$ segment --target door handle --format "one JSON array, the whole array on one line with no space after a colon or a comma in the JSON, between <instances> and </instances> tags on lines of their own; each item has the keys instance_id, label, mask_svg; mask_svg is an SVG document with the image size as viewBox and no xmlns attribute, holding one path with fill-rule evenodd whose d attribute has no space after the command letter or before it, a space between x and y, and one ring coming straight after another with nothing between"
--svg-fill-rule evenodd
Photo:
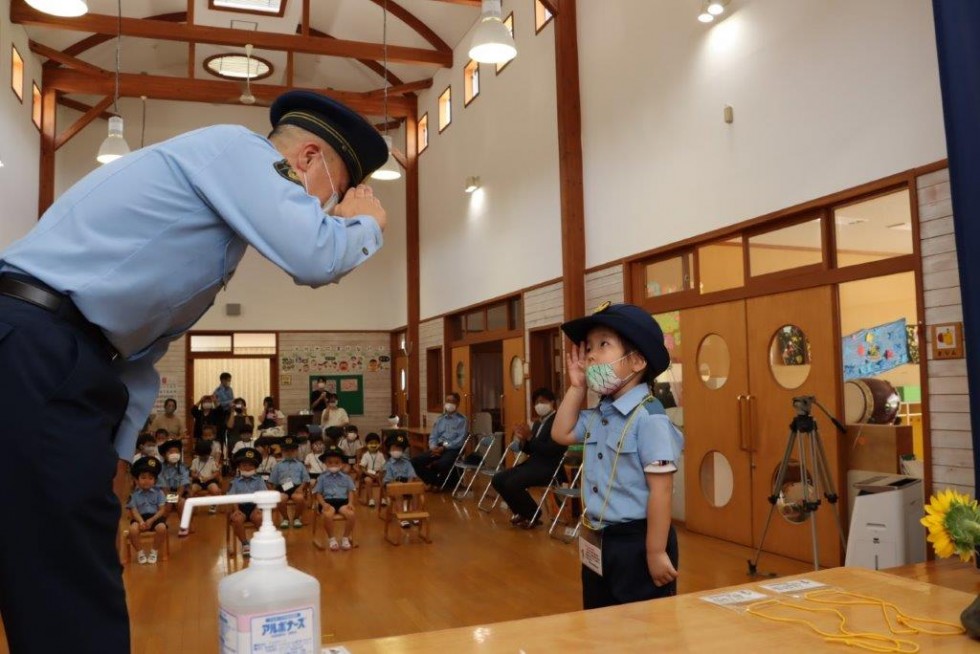
<instances>
[{"instance_id":1,"label":"door handle","mask_svg":"<svg viewBox=\"0 0 980 654\"><path fill-rule=\"evenodd\" d=\"M745 408L744 406L746 398L744 395L738 395L736 399L737 403L737 415L738 429L739 449L743 451L748 451L745 439Z\"/></svg>"},{"instance_id":2,"label":"door handle","mask_svg":"<svg viewBox=\"0 0 980 654\"><path fill-rule=\"evenodd\" d=\"M748 421L748 450L751 454L756 452L755 441L756 419L756 397L750 394L746 396L746 400L748 407L747 415Z\"/></svg>"}]
</instances>

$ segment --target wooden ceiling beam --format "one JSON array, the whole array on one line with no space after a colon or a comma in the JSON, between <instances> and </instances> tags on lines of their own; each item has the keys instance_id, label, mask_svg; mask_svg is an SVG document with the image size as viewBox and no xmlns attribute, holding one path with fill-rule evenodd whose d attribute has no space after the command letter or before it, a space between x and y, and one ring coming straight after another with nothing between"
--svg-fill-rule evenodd
<instances>
[{"instance_id":1,"label":"wooden ceiling beam","mask_svg":"<svg viewBox=\"0 0 980 654\"><path fill-rule=\"evenodd\" d=\"M556 17L560 14L560 4L561 0L539 0L551 14Z\"/></svg>"},{"instance_id":2,"label":"wooden ceiling beam","mask_svg":"<svg viewBox=\"0 0 980 654\"><path fill-rule=\"evenodd\" d=\"M32 40L29 40L28 45L30 50L34 53L56 62L69 68L93 75L112 75L109 71L93 65L60 51Z\"/></svg>"},{"instance_id":3,"label":"wooden ceiling beam","mask_svg":"<svg viewBox=\"0 0 980 654\"><path fill-rule=\"evenodd\" d=\"M481 8L482 4L482 0L435 0L437 1L446 3L450 4L454 4L473 7L477 8Z\"/></svg>"},{"instance_id":4,"label":"wooden ceiling beam","mask_svg":"<svg viewBox=\"0 0 980 654\"><path fill-rule=\"evenodd\" d=\"M113 104L113 95L107 95L98 103L87 111L62 133L57 135L54 145L55 150L59 149L104 112L109 106Z\"/></svg>"},{"instance_id":5,"label":"wooden ceiling beam","mask_svg":"<svg viewBox=\"0 0 980 654\"><path fill-rule=\"evenodd\" d=\"M381 77L393 85L399 85L404 83L401 79L389 70L387 74L383 65L374 60L370 59L358 58L357 61L374 72ZM311 27L310 30L310 35L314 37L330 39L335 39L331 35ZM297 28L297 33L299 33L301 26Z\"/></svg>"},{"instance_id":6,"label":"wooden ceiling beam","mask_svg":"<svg viewBox=\"0 0 980 654\"><path fill-rule=\"evenodd\" d=\"M92 106L82 102L60 95L57 97L57 103L63 106L80 112L84 114L91 110ZM103 111L98 117L104 120L107 120L116 114L107 111Z\"/></svg>"},{"instance_id":7,"label":"wooden ceiling beam","mask_svg":"<svg viewBox=\"0 0 980 654\"><path fill-rule=\"evenodd\" d=\"M181 24L155 20L128 18L122 18L122 34L131 37L184 42L206 43L239 47L248 42L257 48L350 58L383 59L385 49L382 44L335 39L326 39L309 36L251 31L217 27ZM59 17L40 12L26 5L23 0L11 0L10 19L15 24L109 35L116 35L119 26L117 17L91 13L75 18ZM400 46L387 46L387 59L392 62L447 67L452 67L453 53Z\"/></svg>"},{"instance_id":8,"label":"wooden ceiling beam","mask_svg":"<svg viewBox=\"0 0 980 654\"><path fill-rule=\"evenodd\" d=\"M63 53L70 56L77 56L94 47L112 39L115 35L98 34L94 34L80 40L64 49ZM145 17L149 20L156 20L179 23L187 21L187 12L171 12ZM46 68L56 68L60 66L59 62L53 60L49 60L42 65Z\"/></svg>"},{"instance_id":9,"label":"wooden ceiling beam","mask_svg":"<svg viewBox=\"0 0 980 654\"><path fill-rule=\"evenodd\" d=\"M432 79L419 80L419 81L389 86L388 91L389 98L393 95L403 95L430 88L433 82ZM385 88L381 88L366 93L370 97L384 97Z\"/></svg>"},{"instance_id":10,"label":"wooden ceiling beam","mask_svg":"<svg viewBox=\"0 0 980 654\"><path fill-rule=\"evenodd\" d=\"M406 118L399 118L397 119L390 120L386 122L374 124L375 129L382 133L399 128Z\"/></svg>"},{"instance_id":11,"label":"wooden ceiling beam","mask_svg":"<svg viewBox=\"0 0 980 654\"><path fill-rule=\"evenodd\" d=\"M145 96L155 99L231 104L239 104L237 99L241 93L241 86L238 82L204 79L194 79L140 74L122 73L119 78L120 97L136 97ZM67 69L45 70L43 77L44 88L55 89L65 93L94 94L112 94L114 86L114 77L93 76ZM362 93L347 92L330 89L311 89L338 100L361 114L381 114L384 110L383 99L368 96ZM291 88L286 86L260 84L252 83L251 91L259 101L271 101ZM397 96L388 100L388 111L391 116L406 116L414 106L414 99Z\"/></svg>"},{"instance_id":12,"label":"wooden ceiling beam","mask_svg":"<svg viewBox=\"0 0 980 654\"><path fill-rule=\"evenodd\" d=\"M443 52L451 52L453 49L419 18L393 0L370 0L379 6L383 8L387 7L387 11L399 19L404 23L410 27L437 50Z\"/></svg>"}]
</instances>

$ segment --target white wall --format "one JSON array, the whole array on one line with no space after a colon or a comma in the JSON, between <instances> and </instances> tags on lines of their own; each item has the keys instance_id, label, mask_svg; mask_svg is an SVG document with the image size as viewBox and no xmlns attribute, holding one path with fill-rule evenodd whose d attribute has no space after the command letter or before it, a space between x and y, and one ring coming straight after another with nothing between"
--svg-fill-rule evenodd
<instances>
[{"instance_id":1,"label":"white wall","mask_svg":"<svg viewBox=\"0 0 980 654\"><path fill-rule=\"evenodd\" d=\"M373 185L388 212L389 226L385 234L385 245L377 254L337 284L315 290L294 285L292 279L252 249L247 252L228 288L217 297L215 305L197 325L195 329L273 329L334 330L393 329L407 323L405 213L404 178L396 182L378 182ZM147 104L147 122L145 143L149 145L181 133L212 124L239 123L264 135L269 131L268 110L264 108L149 100ZM96 120L59 151L56 160L56 194L60 193L97 166L95 154L108 129L105 121ZM139 99L122 99L119 109L126 122L126 139L134 150L140 143L141 108ZM80 113L62 108L59 112L59 131L72 123ZM226 317L225 303L242 303L241 317Z\"/></svg>"},{"instance_id":2,"label":"white wall","mask_svg":"<svg viewBox=\"0 0 980 654\"><path fill-rule=\"evenodd\" d=\"M673 0L618 0L614 2L578 2L585 178L587 267L698 234L946 157L931 4L920 0L799 0L791 2L731 0L732 16L710 28L696 21L698 3ZM723 106L734 106L734 125L723 123Z\"/></svg>"},{"instance_id":3,"label":"white wall","mask_svg":"<svg viewBox=\"0 0 980 654\"><path fill-rule=\"evenodd\" d=\"M481 65L481 94L464 109L463 68L468 62L469 33L455 50L453 70L439 70L431 88L419 95L418 112L429 116L429 148L419 156L420 202L421 311L422 319L561 276L559 187L557 161L556 92L553 23L535 36L533 6L531 0L510 0L503 3L504 17L513 10L518 56L497 76L492 65ZM452 84L453 122L441 135L438 131L438 97ZM480 176L483 188L469 196L462 191L466 176Z\"/></svg>"},{"instance_id":4,"label":"white wall","mask_svg":"<svg viewBox=\"0 0 980 654\"><path fill-rule=\"evenodd\" d=\"M0 170L0 194L3 204L0 214L0 250L26 234L37 221L37 208L40 142L39 133L32 122L32 80L41 86L41 63L27 47L28 38L22 27L9 23L9 0L0 0L0 160L4 165ZM15 45L25 64L24 81L24 96L22 104L11 89L11 44Z\"/></svg>"}]
</instances>

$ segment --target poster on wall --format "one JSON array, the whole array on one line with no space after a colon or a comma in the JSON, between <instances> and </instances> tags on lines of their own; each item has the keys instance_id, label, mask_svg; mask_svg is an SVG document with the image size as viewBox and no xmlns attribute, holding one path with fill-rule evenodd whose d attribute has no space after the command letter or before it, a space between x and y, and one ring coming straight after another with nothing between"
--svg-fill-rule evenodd
<instances>
[{"instance_id":1,"label":"poster on wall","mask_svg":"<svg viewBox=\"0 0 980 654\"><path fill-rule=\"evenodd\" d=\"M364 398L363 377L359 375L310 375L308 379L310 392L314 391L317 383L322 377L326 383L326 390L337 395L340 407L344 408L350 416L364 415Z\"/></svg>"},{"instance_id":2,"label":"poster on wall","mask_svg":"<svg viewBox=\"0 0 980 654\"><path fill-rule=\"evenodd\" d=\"M844 379L848 380L865 377L872 377L910 362L907 322L904 318L893 322L857 331L842 338Z\"/></svg>"},{"instance_id":3,"label":"poster on wall","mask_svg":"<svg viewBox=\"0 0 980 654\"><path fill-rule=\"evenodd\" d=\"M383 372L390 369L390 360L389 348L385 346L333 345L329 346L314 346L283 348L280 357L280 372L284 373L355 374Z\"/></svg>"},{"instance_id":4,"label":"poster on wall","mask_svg":"<svg viewBox=\"0 0 980 654\"><path fill-rule=\"evenodd\" d=\"M163 404L166 399L171 398L179 401L180 399L178 384L175 377L160 376L160 386L155 404L153 410L156 413L163 413Z\"/></svg>"}]
</instances>

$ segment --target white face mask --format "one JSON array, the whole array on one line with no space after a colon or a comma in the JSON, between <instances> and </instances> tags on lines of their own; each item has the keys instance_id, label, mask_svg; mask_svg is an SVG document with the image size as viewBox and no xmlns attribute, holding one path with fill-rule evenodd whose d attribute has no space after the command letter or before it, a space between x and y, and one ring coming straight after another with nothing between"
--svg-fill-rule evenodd
<instances>
[{"instance_id":1,"label":"white face mask","mask_svg":"<svg viewBox=\"0 0 980 654\"><path fill-rule=\"evenodd\" d=\"M240 470L240 472L241 476L246 478L254 476L256 474L256 470L252 469L254 470Z\"/></svg>"},{"instance_id":2,"label":"white face mask","mask_svg":"<svg viewBox=\"0 0 980 654\"><path fill-rule=\"evenodd\" d=\"M397 417L392 417L388 419L388 422L390 426L396 427L398 426L400 419L396 416Z\"/></svg>"},{"instance_id":3,"label":"white face mask","mask_svg":"<svg viewBox=\"0 0 980 654\"><path fill-rule=\"evenodd\" d=\"M157 447L152 444L147 444L142 447L143 453L147 455L152 455L157 453Z\"/></svg>"},{"instance_id":4,"label":"white face mask","mask_svg":"<svg viewBox=\"0 0 980 654\"><path fill-rule=\"evenodd\" d=\"M444 405L444 409L446 413L452 413L456 411L457 407L457 405L453 403L447 403Z\"/></svg>"},{"instance_id":5,"label":"white face mask","mask_svg":"<svg viewBox=\"0 0 980 654\"><path fill-rule=\"evenodd\" d=\"M177 463L181 460L181 455L178 453L172 453L167 455L167 461L170 463Z\"/></svg>"},{"instance_id":6,"label":"white face mask","mask_svg":"<svg viewBox=\"0 0 980 654\"><path fill-rule=\"evenodd\" d=\"M322 390L324 390L326 387L327 386L323 383L318 383L317 385L317 389Z\"/></svg>"},{"instance_id":7,"label":"white face mask","mask_svg":"<svg viewBox=\"0 0 980 654\"><path fill-rule=\"evenodd\" d=\"M321 208L323 212L329 214L332 209L339 203L339 195L337 191L331 175L324 158L322 151L320 153L320 159L330 182L333 193L326 201L321 204ZM309 195L307 177L306 173L303 173L304 181L304 188Z\"/></svg>"},{"instance_id":8,"label":"white face mask","mask_svg":"<svg viewBox=\"0 0 980 654\"><path fill-rule=\"evenodd\" d=\"M390 455L392 459L397 459L395 460L402 458L403 454L403 452L399 451L390 451Z\"/></svg>"},{"instance_id":9,"label":"white face mask","mask_svg":"<svg viewBox=\"0 0 980 654\"><path fill-rule=\"evenodd\" d=\"M536 414L540 417L544 417L551 413L552 409L551 404L545 403L540 403L535 405L535 410Z\"/></svg>"},{"instance_id":10,"label":"white face mask","mask_svg":"<svg viewBox=\"0 0 980 654\"><path fill-rule=\"evenodd\" d=\"M205 410L209 410L213 408L213 404L210 402L206 402L202 404L202 408Z\"/></svg>"},{"instance_id":11,"label":"white face mask","mask_svg":"<svg viewBox=\"0 0 980 654\"><path fill-rule=\"evenodd\" d=\"M348 433L347 435L347 439L352 442L356 441L358 438L358 434L356 433Z\"/></svg>"},{"instance_id":12,"label":"white face mask","mask_svg":"<svg viewBox=\"0 0 980 654\"><path fill-rule=\"evenodd\" d=\"M330 466L325 469L330 473L336 473L340 472L341 468L337 466Z\"/></svg>"},{"instance_id":13,"label":"white face mask","mask_svg":"<svg viewBox=\"0 0 980 654\"><path fill-rule=\"evenodd\" d=\"M166 415L173 415L175 412L175 407L167 406L166 408L165 406L165 411Z\"/></svg>"}]
</instances>

